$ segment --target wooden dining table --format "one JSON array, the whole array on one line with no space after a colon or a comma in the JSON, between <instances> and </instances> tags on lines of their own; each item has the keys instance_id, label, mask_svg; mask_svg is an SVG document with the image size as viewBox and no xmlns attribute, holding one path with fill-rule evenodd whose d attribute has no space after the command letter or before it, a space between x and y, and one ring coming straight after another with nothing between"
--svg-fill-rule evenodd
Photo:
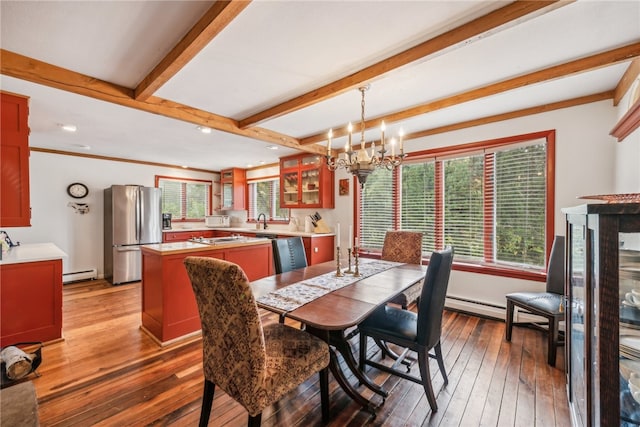
<instances>
[{"instance_id":1,"label":"wooden dining table","mask_svg":"<svg viewBox=\"0 0 640 427\"><path fill-rule=\"evenodd\" d=\"M374 415L377 407L372 401L364 397L348 380L337 357L340 353L345 364L362 385L363 384L382 397L384 401L388 394L383 388L376 384L365 374L359 370L349 339L355 327L378 307L383 305L414 284L424 279L427 267L413 264L399 264L370 276L359 279L351 284L330 292L290 311L285 311L277 307L259 302L260 298L288 286L329 273L337 271L335 260L267 277L251 282L251 287L259 307L300 322L304 325L306 331L322 339L330 345L330 370L342 389L355 401Z\"/></svg>"}]
</instances>

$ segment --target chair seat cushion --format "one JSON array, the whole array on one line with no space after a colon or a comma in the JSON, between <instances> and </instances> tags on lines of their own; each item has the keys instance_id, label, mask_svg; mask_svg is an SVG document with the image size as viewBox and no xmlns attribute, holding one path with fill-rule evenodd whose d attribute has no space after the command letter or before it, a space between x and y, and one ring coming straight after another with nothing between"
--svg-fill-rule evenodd
<instances>
[{"instance_id":1,"label":"chair seat cushion","mask_svg":"<svg viewBox=\"0 0 640 427\"><path fill-rule=\"evenodd\" d=\"M554 316L560 316L564 314L561 310L561 305L563 301L563 296L558 294L545 292L517 292L515 293L507 294L506 298L511 301L520 306L531 307L532 310L536 310L543 313Z\"/></svg>"},{"instance_id":2,"label":"chair seat cushion","mask_svg":"<svg viewBox=\"0 0 640 427\"><path fill-rule=\"evenodd\" d=\"M411 342L416 342L417 326L418 317L416 313L406 310L399 309L395 307L384 306L377 309L370 315L358 326L362 332L364 329L366 335L373 336L388 336Z\"/></svg>"},{"instance_id":3,"label":"chair seat cushion","mask_svg":"<svg viewBox=\"0 0 640 427\"><path fill-rule=\"evenodd\" d=\"M242 390L243 397L241 400L251 416L261 413L264 408L279 400L293 388L302 383L314 374L328 366L329 360L329 352L328 345L320 339L304 331L278 323L263 326L266 355L266 371L263 385L260 390Z\"/></svg>"}]
</instances>

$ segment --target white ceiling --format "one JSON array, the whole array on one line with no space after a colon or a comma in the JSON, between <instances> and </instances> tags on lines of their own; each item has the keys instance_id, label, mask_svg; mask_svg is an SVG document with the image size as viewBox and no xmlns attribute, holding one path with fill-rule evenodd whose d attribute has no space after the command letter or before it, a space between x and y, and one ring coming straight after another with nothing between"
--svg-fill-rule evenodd
<instances>
[{"instance_id":1,"label":"white ceiling","mask_svg":"<svg viewBox=\"0 0 640 427\"><path fill-rule=\"evenodd\" d=\"M237 121L338 80L509 4L505 2L469 1L254 1L153 95ZM538 12L367 81L372 86L366 95L366 118L379 117L640 41L640 2L634 1L577 1ZM214 2L194 1L0 1L2 49L133 90L173 48ZM30 146L35 147L214 170L277 162L278 157L297 152L294 148L266 149L274 144L218 130L206 135L197 131L195 124L129 108L2 74L0 82L1 89L30 96ZM389 135L402 127L406 134L469 120L604 92L615 89L632 59L609 66L530 85L387 124ZM360 93L355 88L328 99L256 125L297 139L344 127L348 121L360 121ZM72 134L61 131L59 124L76 124L78 131ZM379 131L367 131L367 140L378 137ZM345 143L338 138L334 147ZM404 146L411 151L411 140Z\"/></svg>"}]
</instances>

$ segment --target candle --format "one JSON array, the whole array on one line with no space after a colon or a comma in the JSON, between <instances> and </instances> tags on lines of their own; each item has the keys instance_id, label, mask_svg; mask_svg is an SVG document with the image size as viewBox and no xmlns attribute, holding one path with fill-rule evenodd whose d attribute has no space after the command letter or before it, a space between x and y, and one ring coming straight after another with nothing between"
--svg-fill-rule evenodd
<instances>
[{"instance_id":1,"label":"candle","mask_svg":"<svg viewBox=\"0 0 640 427\"><path fill-rule=\"evenodd\" d=\"M353 228L351 224L349 227L349 241L348 245L349 249L351 249L353 241Z\"/></svg>"},{"instance_id":2,"label":"candle","mask_svg":"<svg viewBox=\"0 0 640 427\"><path fill-rule=\"evenodd\" d=\"M336 226L336 243L337 247L340 247L340 239L341 241L340 234L340 223L337 223Z\"/></svg>"},{"instance_id":3,"label":"candle","mask_svg":"<svg viewBox=\"0 0 640 427\"><path fill-rule=\"evenodd\" d=\"M382 121L381 124L381 142L382 150L384 153L385 149L385 138L384 134L386 127L384 121Z\"/></svg>"},{"instance_id":4,"label":"candle","mask_svg":"<svg viewBox=\"0 0 640 427\"><path fill-rule=\"evenodd\" d=\"M357 248L359 247L359 241L358 237L355 237L355 242L354 247Z\"/></svg>"},{"instance_id":5,"label":"candle","mask_svg":"<svg viewBox=\"0 0 640 427\"><path fill-rule=\"evenodd\" d=\"M399 132L399 137L400 143L399 141L400 153L402 156L403 152L403 140L404 132L402 128L401 128Z\"/></svg>"},{"instance_id":6,"label":"candle","mask_svg":"<svg viewBox=\"0 0 640 427\"><path fill-rule=\"evenodd\" d=\"M331 152L332 138L332 129L330 129L328 133L327 151L327 155L330 156Z\"/></svg>"},{"instance_id":7,"label":"candle","mask_svg":"<svg viewBox=\"0 0 640 427\"><path fill-rule=\"evenodd\" d=\"M352 151L352 133L353 127L351 122L349 122L348 127L348 151Z\"/></svg>"},{"instance_id":8,"label":"candle","mask_svg":"<svg viewBox=\"0 0 640 427\"><path fill-rule=\"evenodd\" d=\"M395 156L395 138L392 138L390 142L391 142L391 148L392 156L390 157L394 158Z\"/></svg>"}]
</instances>

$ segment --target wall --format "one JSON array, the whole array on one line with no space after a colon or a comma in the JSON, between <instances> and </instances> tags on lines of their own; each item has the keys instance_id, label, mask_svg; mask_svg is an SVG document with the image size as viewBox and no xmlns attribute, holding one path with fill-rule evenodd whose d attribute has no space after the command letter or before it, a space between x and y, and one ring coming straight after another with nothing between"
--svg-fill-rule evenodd
<instances>
[{"instance_id":1,"label":"wall","mask_svg":"<svg viewBox=\"0 0 640 427\"><path fill-rule=\"evenodd\" d=\"M552 129L556 129L556 184L555 229L557 234L564 234L564 219L560 208L584 203L577 198L582 195L603 194L617 192L638 192L640 188L640 130L619 144L608 134L621 114L609 100L486 125L408 141L405 146L407 151L417 151L440 146L460 144ZM31 156L31 179L32 227L8 229L12 239L24 242L53 242L70 255L64 263L64 272L96 267L102 275L102 190L112 184L129 184L154 185L154 175L186 176L202 179L214 179L214 175L175 169L33 152ZM454 271L451 278L449 296L489 304L484 307L451 299L447 305L503 318L503 310L491 306L505 307L504 294L518 290L542 290L545 284L477 274ZM329 225L341 224L342 248L347 246L348 225L353 223L353 206L354 190L352 177L342 170L336 172L336 210L318 210ZM67 204L71 199L66 193L67 184L77 181L86 183L90 190L89 196L81 201L90 204L90 213L83 215L75 214ZM339 196L338 181L345 178L350 180L350 190L347 196ZM303 217L315 210L293 210L292 215Z\"/></svg>"},{"instance_id":2,"label":"wall","mask_svg":"<svg viewBox=\"0 0 640 427\"><path fill-rule=\"evenodd\" d=\"M556 129L556 145L555 234L564 235L564 217L561 211L563 207L575 206L584 203L578 196L613 193L619 188L632 188L639 177L637 157L627 155L627 151L637 153L639 142L632 143L623 155L618 153L620 146L608 133L616 121L616 111L610 100L589 104L436 135L405 142L405 150L410 152L451 145L455 145L547 130ZM487 275L455 271L451 274L447 306L476 312L504 319L505 293L523 290L539 291L544 289L544 283L498 277ZM352 204L353 192L352 187L347 201L344 196L336 196L336 219L347 225L353 220ZM623 176L615 171L621 167L633 177ZM344 175L336 175L336 193L339 178L348 177ZM343 226L343 246L346 238Z\"/></svg>"},{"instance_id":3,"label":"wall","mask_svg":"<svg viewBox=\"0 0 640 427\"><path fill-rule=\"evenodd\" d=\"M153 187L155 175L171 176L213 180L217 175L176 168L169 168L45 153L39 152L31 152L30 161L30 182L32 217L31 227L19 227L6 229L12 240L27 243L53 242L69 256L63 262L63 272L65 273L97 268L99 277L103 277L103 189L115 184L133 184ZM88 186L89 194L85 199L76 200L67 195L66 188L72 182L82 182ZM86 214L75 213L73 208L66 205L70 202L88 203L90 211Z\"/></svg>"}]
</instances>

